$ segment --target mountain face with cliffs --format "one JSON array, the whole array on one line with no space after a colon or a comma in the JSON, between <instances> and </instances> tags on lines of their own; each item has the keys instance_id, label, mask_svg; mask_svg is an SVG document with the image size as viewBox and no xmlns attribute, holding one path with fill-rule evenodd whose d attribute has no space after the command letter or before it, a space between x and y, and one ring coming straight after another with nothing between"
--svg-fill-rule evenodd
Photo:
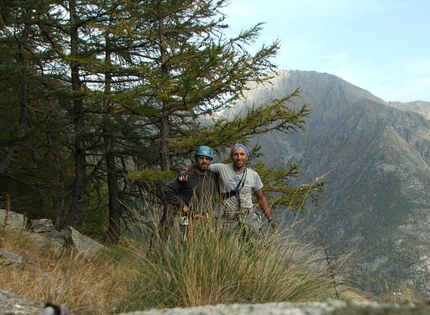
<instances>
[{"instance_id":1,"label":"mountain face with cliffs","mask_svg":"<svg viewBox=\"0 0 430 315\"><path fill-rule=\"evenodd\" d=\"M292 92L299 87L301 91L301 98L295 100L298 105L306 104L315 111L306 121L307 133L287 134L275 132L256 138L262 149L263 159L267 166L285 166L296 160L302 167L302 172L296 183L312 182L320 176L328 180L327 195L323 201L323 207L312 214L333 254L338 256L343 252L355 251L353 277L362 288L378 293L388 289L394 292L406 288L422 293L430 290L430 102L419 101L407 103L387 102L335 76L316 72L282 71L268 84L258 85L245 94L245 98L224 115L232 119L251 106L256 106L269 100Z\"/></svg>"}]
</instances>

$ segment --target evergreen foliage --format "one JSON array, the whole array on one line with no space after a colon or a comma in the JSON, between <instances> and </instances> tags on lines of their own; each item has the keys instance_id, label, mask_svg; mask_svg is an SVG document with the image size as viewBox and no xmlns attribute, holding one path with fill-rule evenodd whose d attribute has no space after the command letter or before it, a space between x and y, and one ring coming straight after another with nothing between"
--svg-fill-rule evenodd
<instances>
[{"instance_id":1,"label":"evergreen foliage","mask_svg":"<svg viewBox=\"0 0 430 315\"><path fill-rule=\"evenodd\" d=\"M221 117L220 113L240 98L251 82L261 83L275 74L276 66L269 61L279 51L279 41L260 48L252 55L247 49L259 35L263 24L258 24L232 38L226 38L222 31L227 28L222 10L228 1L122 1L108 2L96 0L69 1L60 3L46 0L39 2L5 1L0 6L0 83L1 95L0 172L1 196L11 195L13 210L28 213L30 217L52 217L57 228L67 225L81 227L85 217L108 212L104 220L86 220L106 229L105 241L117 244L121 232L121 220L128 204L134 204L136 214L144 215L163 204L160 189L167 177L174 174L198 145L210 145L220 154L236 142L248 143L253 136L271 131L296 132L305 128L305 120L312 112L306 105L296 108L290 106L299 95L299 90L261 106L232 121ZM286 206L294 212L304 211L303 197L316 198L321 191L322 182L293 188L286 183L289 176L295 176L299 166L294 165L288 170L265 169L262 163L257 168L267 184L265 190L274 193L273 204ZM135 201L143 199L140 205Z\"/></svg>"}]
</instances>

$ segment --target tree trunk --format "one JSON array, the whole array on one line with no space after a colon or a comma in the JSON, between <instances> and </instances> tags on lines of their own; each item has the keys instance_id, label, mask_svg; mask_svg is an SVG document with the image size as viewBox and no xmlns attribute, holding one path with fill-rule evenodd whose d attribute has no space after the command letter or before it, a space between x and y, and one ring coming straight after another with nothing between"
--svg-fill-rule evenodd
<instances>
[{"instance_id":1,"label":"tree trunk","mask_svg":"<svg viewBox=\"0 0 430 315\"><path fill-rule=\"evenodd\" d=\"M81 222L86 193L86 154L85 145L83 137L84 121L82 92L81 92L80 67L76 60L78 55L78 34L76 24L77 24L76 7L75 1L70 1L70 13L71 25L70 29L71 49L71 56L73 60L71 63L71 72L73 100L75 147L75 172L74 193L70 210L64 226L70 226L77 228Z\"/></svg>"},{"instance_id":2,"label":"tree trunk","mask_svg":"<svg viewBox=\"0 0 430 315\"><path fill-rule=\"evenodd\" d=\"M67 191L66 193L66 191L64 168L61 162L60 156L57 152L50 135L48 135L48 143L55 158L57 164L57 168L59 172L60 192L59 190L60 203L59 207L57 210L54 225L58 231L61 227L62 222L65 208Z\"/></svg>"},{"instance_id":3,"label":"tree trunk","mask_svg":"<svg viewBox=\"0 0 430 315\"><path fill-rule=\"evenodd\" d=\"M105 242L113 244L118 244L120 236L120 227L121 211L121 207L119 202L118 189L118 185L115 161L115 157L113 152L108 152L106 156L107 168L108 187L109 195L109 227L107 233L105 237Z\"/></svg>"},{"instance_id":4,"label":"tree trunk","mask_svg":"<svg viewBox=\"0 0 430 315\"><path fill-rule=\"evenodd\" d=\"M103 137L105 145L106 155L107 177L109 198L109 225L108 230L105 236L105 242L112 244L118 244L120 237L121 206L119 200L118 178L115 160L115 148L113 144L113 137L107 129L107 125L109 122L109 117L104 113L104 135ZM106 64L111 64L111 40L109 32L106 32L105 36L106 46L106 53L105 60ZM105 74L105 94L109 95L111 92L112 75L110 71L106 71ZM112 23L110 20L110 27Z\"/></svg>"},{"instance_id":5,"label":"tree trunk","mask_svg":"<svg viewBox=\"0 0 430 315\"><path fill-rule=\"evenodd\" d=\"M171 166L170 154L168 150L168 141L170 129L169 128L169 120L168 105L163 101L160 119L160 138L161 136L160 150L161 170L170 170ZM164 29L164 18L161 6L161 2L158 5L158 33L160 45L161 71L164 75L169 75L169 69L167 65L166 48ZM167 240L172 231L174 222L172 213L171 212L172 208L165 201L164 203L163 214L160 220L159 226L160 228L160 236L162 240Z\"/></svg>"},{"instance_id":6,"label":"tree trunk","mask_svg":"<svg viewBox=\"0 0 430 315\"><path fill-rule=\"evenodd\" d=\"M74 192L71 207L67 218L64 226L70 226L76 228L81 224L82 216L86 193L86 160L83 137L82 136L82 129L83 119L81 116L82 104L82 100L78 99L74 101L75 113L77 116L75 119L75 173Z\"/></svg>"}]
</instances>

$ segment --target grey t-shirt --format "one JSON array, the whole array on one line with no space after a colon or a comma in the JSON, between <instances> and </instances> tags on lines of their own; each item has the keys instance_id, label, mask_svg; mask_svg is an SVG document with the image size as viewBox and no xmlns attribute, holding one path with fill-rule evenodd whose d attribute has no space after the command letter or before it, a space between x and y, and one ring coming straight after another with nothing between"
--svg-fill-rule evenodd
<instances>
[{"instance_id":1,"label":"grey t-shirt","mask_svg":"<svg viewBox=\"0 0 430 315\"><path fill-rule=\"evenodd\" d=\"M240 188L239 194L223 200L224 209L227 214L234 214L240 212L247 214L251 214L253 212L252 195L254 192L260 190L263 186L262 182L258 173L251 169L247 168L241 172L236 172L233 167L233 164L214 163L209 165L209 170L218 175L220 192L221 194L233 190L237 187ZM243 187L241 183L238 187L238 182L244 182Z\"/></svg>"}]
</instances>

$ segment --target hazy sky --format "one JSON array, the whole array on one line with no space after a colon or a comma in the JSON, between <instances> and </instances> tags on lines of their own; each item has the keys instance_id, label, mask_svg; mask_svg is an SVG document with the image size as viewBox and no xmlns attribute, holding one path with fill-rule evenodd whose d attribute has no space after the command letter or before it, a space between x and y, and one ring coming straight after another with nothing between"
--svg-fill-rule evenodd
<instances>
[{"instance_id":1,"label":"hazy sky","mask_svg":"<svg viewBox=\"0 0 430 315\"><path fill-rule=\"evenodd\" d=\"M222 11L228 15L226 22L231 28L228 34L238 34L241 30L249 28L260 22L265 22L259 41L256 45L269 44L278 38L281 42L281 52L274 61L281 69L311 71L333 74L359 87L367 90L376 96L386 101L413 101L417 100L430 101L430 0L231 0L231 4Z\"/></svg>"}]
</instances>

